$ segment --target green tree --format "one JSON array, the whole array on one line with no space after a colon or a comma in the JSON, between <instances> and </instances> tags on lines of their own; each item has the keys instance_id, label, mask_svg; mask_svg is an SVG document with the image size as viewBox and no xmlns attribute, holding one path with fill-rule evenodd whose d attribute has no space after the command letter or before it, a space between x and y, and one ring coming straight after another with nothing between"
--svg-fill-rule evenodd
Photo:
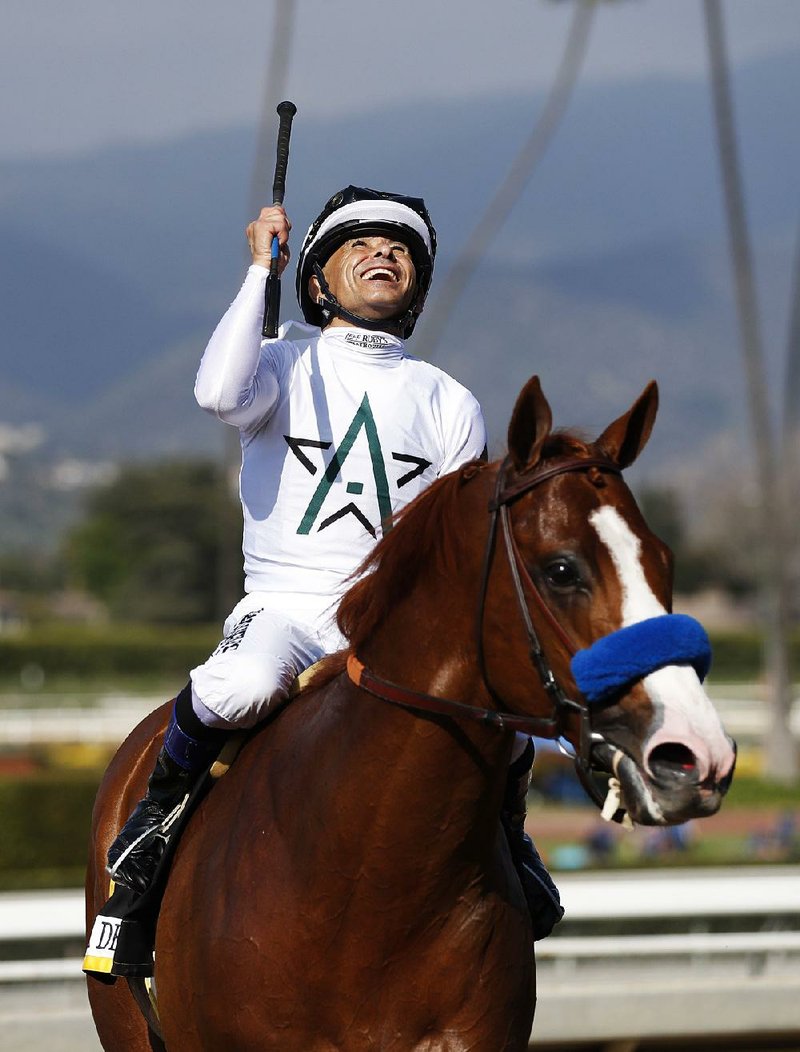
<instances>
[{"instance_id":1,"label":"green tree","mask_svg":"<svg viewBox=\"0 0 800 1052\"><path fill-rule=\"evenodd\" d=\"M752 563L739 545L739 534L733 536L724 528L731 519L738 522L741 531L747 521L747 508L727 503L717 512L722 519L710 533L707 527L703 533L687 529L685 507L679 493L670 487L647 486L636 495L647 523L656 535L670 547L675 558L674 585L677 592L691 594L707 588L718 588L738 597L752 595L758 586ZM746 543L751 543L749 530Z\"/></svg>"},{"instance_id":2,"label":"green tree","mask_svg":"<svg viewBox=\"0 0 800 1052\"><path fill-rule=\"evenodd\" d=\"M0 586L4 590L29 595L47 595L64 584L62 567L52 552L38 548L28 548L18 547L0 553Z\"/></svg>"},{"instance_id":3,"label":"green tree","mask_svg":"<svg viewBox=\"0 0 800 1052\"><path fill-rule=\"evenodd\" d=\"M88 500L86 519L67 536L64 555L71 581L104 601L115 619L167 622L194 622L214 619L220 542L223 522L230 522L233 529L241 529L241 518L232 496L228 498L219 478L220 467L205 461L179 461L125 467L113 482L94 491Z\"/></svg>"}]
</instances>

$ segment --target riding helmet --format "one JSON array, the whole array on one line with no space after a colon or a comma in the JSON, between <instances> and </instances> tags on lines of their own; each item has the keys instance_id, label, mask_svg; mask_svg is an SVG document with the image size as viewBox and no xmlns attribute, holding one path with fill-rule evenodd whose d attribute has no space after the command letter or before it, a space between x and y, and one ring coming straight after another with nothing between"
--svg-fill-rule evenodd
<instances>
[{"instance_id":1,"label":"riding helmet","mask_svg":"<svg viewBox=\"0 0 800 1052\"><path fill-rule=\"evenodd\" d=\"M413 301L398 321L402 337L410 337L430 285L436 250L436 233L423 200L416 198L351 185L333 195L309 228L300 251L296 275L297 297L305 320L313 325L324 326L332 315L342 316L361 326L374 329L381 328L384 323L362 318L343 309L329 290L321 270L334 251L346 241L354 237L384 235L396 236L408 246L416 273L416 291ZM320 282L324 303L314 302L308 291L309 278L315 274Z\"/></svg>"}]
</instances>

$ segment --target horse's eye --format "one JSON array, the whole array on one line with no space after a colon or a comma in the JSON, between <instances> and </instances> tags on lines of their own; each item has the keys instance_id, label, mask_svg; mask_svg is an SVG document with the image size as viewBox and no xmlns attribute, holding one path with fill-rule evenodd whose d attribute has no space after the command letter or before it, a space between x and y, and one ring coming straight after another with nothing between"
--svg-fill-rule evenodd
<instances>
[{"instance_id":1,"label":"horse's eye","mask_svg":"<svg viewBox=\"0 0 800 1052\"><path fill-rule=\"evenodd\" d=\"M548 563L543 572L546 583L551 587L558 590L576 589L580 582L580 577L577 569L571 561L564 557L560 557Z\"/></svg>"}]
</instances>

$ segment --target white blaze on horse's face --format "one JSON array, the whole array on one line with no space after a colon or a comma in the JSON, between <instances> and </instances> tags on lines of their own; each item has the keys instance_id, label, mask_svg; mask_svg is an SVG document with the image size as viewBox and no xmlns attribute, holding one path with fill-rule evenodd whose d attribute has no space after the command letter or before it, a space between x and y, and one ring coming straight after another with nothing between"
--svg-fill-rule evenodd
<instances>
[{"instance_id":1,"label":"white blaze on horse's face","mask_svg":"<svg viewBox=\"0 0 800 1052\"><path fill-rule=\"evenodd\" d=\"M697 782L704 783L711 772L717 780L731 770L734 760L734 752L720 721L694 669L689 666L672 665L658 670L646 676L642 682L654 708L656 729L647 742L642 760L645 770L652 774L647 761L659 744L677 743L689 749L695 757ZM622 597L622 627L667 613L648 584L641 561L641 543L617 510L605 505L590 515L590 522L610 554L619 577Z\"/></svg>"}]
</instances>

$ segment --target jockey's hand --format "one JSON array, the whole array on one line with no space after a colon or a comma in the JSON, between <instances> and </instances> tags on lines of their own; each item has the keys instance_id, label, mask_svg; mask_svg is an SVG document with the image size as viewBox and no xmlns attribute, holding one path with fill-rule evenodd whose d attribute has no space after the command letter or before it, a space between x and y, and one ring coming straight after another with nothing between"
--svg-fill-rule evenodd
<instances>
[{"instance_id":1,"label":"jockey's hand","mask_svg":"<svg viewBox=\"0 0 800 1052\"><path fill-rule=\"evenodd\" d=\"M271 249L273 237L278 236L280 251L278 269L280 275L289 262L290 253L288 240L291 224L282 205L274 205L262 209L257 219L247 225L246 234L251 253L253 263L269 268L271 259Z\"/></svg>"}]
</instances>

